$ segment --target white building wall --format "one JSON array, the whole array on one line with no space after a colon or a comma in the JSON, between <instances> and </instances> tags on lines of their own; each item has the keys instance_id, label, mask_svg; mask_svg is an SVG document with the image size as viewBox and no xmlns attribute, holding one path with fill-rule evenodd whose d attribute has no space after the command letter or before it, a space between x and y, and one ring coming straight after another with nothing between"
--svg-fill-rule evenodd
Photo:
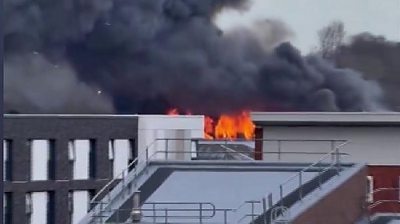
<instances>
[{"instance_id":1,"label":"white building wall","mask_svg":"<svg viewBox=\"0 0 400 224\"><path fill-rule=\"evenodd\" d=\"M156 115L144 115L139 117L138 144L139 159L145 159L146 153L146 148L148 148L148 155L153 159L171 159L188 160L192 157L190 153L178 153L172 151L185 151L189 152L191 149L191 138L199 139L204 137L204 117L199 115ZM165 140L155 140L158 139L167 139L176 139L167 141ZM167 153L164 151L170 151Z\"/></svg>"},{"instance_id":2,"label":"white building wall","mask_svg":"<svg viewBox=\"0 0 400 224\"><path fill-rule=\"evenodd\" d=\"M72 224L77 224L87 213L89 202L89 192L87 191L75 191L71 194L73 194L73 203L72 220Z\"/></svg>"},{"instance_id":3,"label":"white building wall","mask_svg":"<svg viewBox=\"0 0 400 224\"><path fill-rule=\"evenodd\" d=\"M50 145L49 140L32 140L31 145L31 180L33 181L46 180L48 179L48 164L50 152L49 153L50 147Z\"/></svg>"},{"instance_id":4,"label":"white building wall","mask_svg":"<svg viewBox=\"0 0 400 224\"><path fill-rule=\"evenodd\" d=\"M348 127L328 127L324 126L294 127L272 126L267 126L263 128L263 139L280 139L317 140L342 139L351 141L348 145L344 146L342 152L349 153L350 157L346 157L345 161L359 162L364 163L385 165L400 164L400 127ZM287 142L281 141L281 151L308 152L329 152L331 148L330 142ZM312 162L318 160L322 155L298 155L281 154L281 160L297 162ZM278 151L277 141L264 142L263 147L264 152ZM264 160L271 161L279 160L277 154L264 154Z\"/></svg>"},{"instance_id":5,"label":"white building wall","mask_svg":"<svg viewBox=\"0 0 400 224\"><path fill-rule=\"evenodd\" d=\"M47 222L48 199L48 193L46 192L33 192L31 193L32 207L31 220L30 224L46 224Z\"/></svg>"}]
</instances>

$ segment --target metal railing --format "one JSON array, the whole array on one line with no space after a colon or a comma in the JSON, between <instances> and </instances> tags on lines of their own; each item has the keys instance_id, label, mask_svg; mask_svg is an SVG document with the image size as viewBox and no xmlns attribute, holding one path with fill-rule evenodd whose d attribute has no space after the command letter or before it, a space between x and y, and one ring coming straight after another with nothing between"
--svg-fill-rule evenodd
<instances>
[{"instance_id":1,"label":"metal railing","mask_svg":"<svg viewBox=\"0 0 400 224\"><path fill-rule=\"evenodd\" d=\"M335 149L323 156L316 162L303 169L296 174L289 178L279 186L280 198L281 202L283 198L284 187L291 183L294 179L297 183L295 189L299 189L299 199L302 200L304 195L302 194L302 190L304 182L303 176L305 172L312 172L318 169L317 179L318 177L318 187L320 188L322 184L321 178L323 173L334 168L335 168L338 175L340 174L341 164L341 157L340 148L349 143L345 142L335 148ZM320 168L324 166L326 168Z\"/></svg>"},{"instance_id":2,"label":"metal railing","mask_svg":"<svg viewBox=\"0 0 400 224\"><path fill-rule=\"evenodd\" d=\"M248 140L244 139L230 140L217 140L199 139L177 138L156 138L146 149L146 160L149 161L158 155L163 155L162 160L170 160L170 154L179 154L184 155L189 154L193 155L208 154L216 154L220 153L228 155L253 153L253 155L262 154L276 154L278 157L278 161L283 159L283 155L312 155L319 156L329 154L337 148L337 143L342 143L338 146L341 147L349 141L340 139L330 140L326 139L312 140L286 139L258 139ZM227 148L223 146L228 146L236 143L240 144L247 143L254 143L255 141L270 142L275 142L276 144L277 151L271 151L253 152L246 150ZM328 151L323 152L309 151L284 151L284 143L327 143L328 147ZM194 142L194 148L189 150L173 148L168 144L175 141L189 141L191 148ZM219 145L226 150L213 150L212 152L202 151L198 151L200 145L209 144L207 143L211 143L215 145ZM162 149L154 149L150 154L150 148L159 142L164 143ZM341 156L346 155L350 154L340 152L337 154ZM290 146L291 148L295 146Z\"/></svg>"},{"instance_id":3,"label":"metal railing","mask_svg":"<svg viewBox=\"0 0 400 224\"><path fill-rule=\"evenodd\" d=\"M244 208L249 205L250 205L250 212L246 212L243 216L238 219L237 222L239 224L248 219L250 219L252 223L259 215L259 212L256 212L256 205L258 205L262 203L261 201L255 200L249 200L251 201L246 201L239 206L234 212L236 213Z\"/></svg>"},{"instance_id":4,"label":"metal railing","mask_svg":"<svg viewBox=\"0 0 400 224\"><path fill-rule=\"evenodd\" d=\"M210 142L210 140L200 139L176 138L158 138L151 142L145 149L144 154L143 152L137 157L123 170L102 188L91 200L89 208L92 212L94 217L97 216L102 216L103 211L112 211L108 208L108 204L113 200L111 193L121 182L122 184L121 190L125 189L127 186L130 191L134 191L138 189L132 189L132 183L128 186L128 182L126 179L129 173L133 174L133 178L130 182L134 182L138 175L147 168L148 163L153 160L156 155L163 154L165 160L169 160L169 154L190 154L199 153L197 150L199 143L205 143ZM284 140L280 139L253 139L252 141L246 140L239 140L235 141L229 140L214 140L213 143L220 142L227 144L259 141L270 142L277 142L278 147L278 151L262 152L264 154L278 154L279 159L284 155L292 154L295 155L319 155L323 154L325 155L318 161L300 172L286 182L280 185L280 198L283 199L283 186L295 178L299 178L299 186L302 186L302 173L322 162L328 155L340 169L340 157L348 154L339 152L339 149L349 142L342 140L294 140L288 139ZM284 142L327 142L334 148L333 152L328 153L312 152L286 151L282 150L282 146ZM190 150L181 149L183 150L172 150L169 143L172 141L188 141L190 144ZM239 154L248 153L248 151L234 150L220 150L222 151L202 152L202 154L212 153ZM152 150L152 154L150 154L150 148L162 140L165 144L162 150ZM247 214L247 217L255 218L255 214ZM324 172L332 167L332 165L323 170L319 172ZM236 209L229 209L224 212L233 211ZM338 146L335 145L339 142L344 142ZM193 142L195 148L193 151ZM254 203L253 206L253 212L254 210Z\"/></svg>"},{"instance_id":5,"label":"metal railing","mask_svg":"<svg viewBox=\"0 0 400 224\"><path fill-rule=\"evenodd\" d=\"M294 175L279 185L279 194L277 202L272 202L272 194L271 192L268 196L268 200L272 203L269 204L274 204L278 203L278 206L283 207L288 207L284 202L285 197L286 197L293 193L297 193L294 196L295 201L302 201L305 195L306 195L304 187L305 184L317 178L317 184L318 188L321 188L323 183L322 178L324 173L332 170L336 172L336 175L340 175L341 168L341 155L348 155L340 152L340 149L350 142L346 141L337 146L330 152L321 157L318 161L312 164L298 172ZM307 172L314 172L317 171L317 175L307 181L304 181L304 174ZM285 187L290 188L286 193ZM261 200L266 201L266 197ZM275 208L277 206L273 206L271 209Z\"/></svg>"},{"instance_id":6,"label":"metal railing","mask_svg":"<svg viewBox=\"0 0 400 224\"><path fill-rule=\"evenodd\" d=\"M368 209L370 210L382 204L399 204L400 207L400 188L379 188L369 193L372 197L372 198L376 197L374 195L379 193L382 192L388 192L389 195L390 193L390 197L388 197L385 199L381 199L374 201L368 205ZM396 199L392 198L392 196L396 195L397 192L398 198ZM400 209L399 207L399 211L400 213Z\"/></svg>"},{"instance_id":7,"label":"metal railing","mask_svg":"<svg viewBox=\"0 0 400 224\"><path fill-rule=\"evenodd\" d=\"M207 202L145 202L139 210L141 214L142 220L145 223L180 223L184 224L191 223L208 223L212 222L218 212L222 214L222 220L215 223L227 224L229 223L228 218L228 212L232 212L232 209L225 209L217 208L213 203ZM115 223L133 223L121 220L119 213L128 213L132 211L131 209L115 209L116 219ZM146 208L147 205L150 208Z\"/></svg>"}]
</instances>

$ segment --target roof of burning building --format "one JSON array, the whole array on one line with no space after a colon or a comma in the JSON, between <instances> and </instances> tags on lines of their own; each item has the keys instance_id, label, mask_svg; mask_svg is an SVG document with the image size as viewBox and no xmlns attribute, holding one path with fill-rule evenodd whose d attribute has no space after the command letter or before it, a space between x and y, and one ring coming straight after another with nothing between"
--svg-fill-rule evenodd
<instances>
[{"instance_id":1,"label":"roof of burning building","mask_svg":"<svg viewBox=\"0 0 400 224\"><path fill-rule=\"evenodd\" d=\"M251 115L253 122L258 125L288 126L297 125L316 126L320 125L335 126L339 125L342 126L350 125L351 126L355 125L360 126L378 126L382 125L389 126L400 126L400 113L394 112L382 112L378 113L362 112L252 112Z\"/></svg>"}]
</instances>

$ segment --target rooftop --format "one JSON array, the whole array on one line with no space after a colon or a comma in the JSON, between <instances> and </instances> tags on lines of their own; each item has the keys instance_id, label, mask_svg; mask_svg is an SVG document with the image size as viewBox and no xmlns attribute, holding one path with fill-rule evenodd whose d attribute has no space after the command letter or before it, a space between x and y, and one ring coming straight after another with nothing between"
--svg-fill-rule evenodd
<instances>
[{"instance_id":1,"label":"rooftop","mask_svg":"<svg viewBox=\"0 0 400 224\"><path fill-rule=\"evenodd\" d=\"M314 126L323 125L328 126L332 125L337 126L350 126L354 125L361 126L379 126L383 125L388 126L400 126L400 113L396 112L378 112L380 113L370 112L252 112L251 116L254 122L259 125L271 125L275 126L300 125Z\"/></svg>"}]
</instances>

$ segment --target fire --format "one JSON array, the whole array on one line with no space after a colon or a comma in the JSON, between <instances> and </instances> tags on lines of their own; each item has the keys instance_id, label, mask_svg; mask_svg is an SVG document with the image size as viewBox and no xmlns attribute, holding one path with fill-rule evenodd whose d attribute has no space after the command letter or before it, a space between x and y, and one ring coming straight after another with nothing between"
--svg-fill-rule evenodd
<instances>
[{"instance_id":1,"label":"fire","mask_svg":"<svg viewBox=\"0 0 400 224\"><path fill-rule=\"evenodd\" d=\"M249 139L254 138L255 126L250 117L250 113L247 111L243 111L238 114L222 114L218 119L214 119L209 116L205 116L204 121L204 135L206 139L227 139L231 140L240 138ZM167 115L178 115L179 113L178 109L175 108L168 110ZM187 114L192 114L188 112Z\"/></svg>"},{"instance_id":2,"label":"fire","mask_svg":"<svg viewBox=\"0 0 400 224\"><path fill-rule=\"evenodd\" d=\"M171 109L167 111L167 115L179 115L178 110L179 109L174 108L172 109Z\"/></svg>"}]
</instances>

